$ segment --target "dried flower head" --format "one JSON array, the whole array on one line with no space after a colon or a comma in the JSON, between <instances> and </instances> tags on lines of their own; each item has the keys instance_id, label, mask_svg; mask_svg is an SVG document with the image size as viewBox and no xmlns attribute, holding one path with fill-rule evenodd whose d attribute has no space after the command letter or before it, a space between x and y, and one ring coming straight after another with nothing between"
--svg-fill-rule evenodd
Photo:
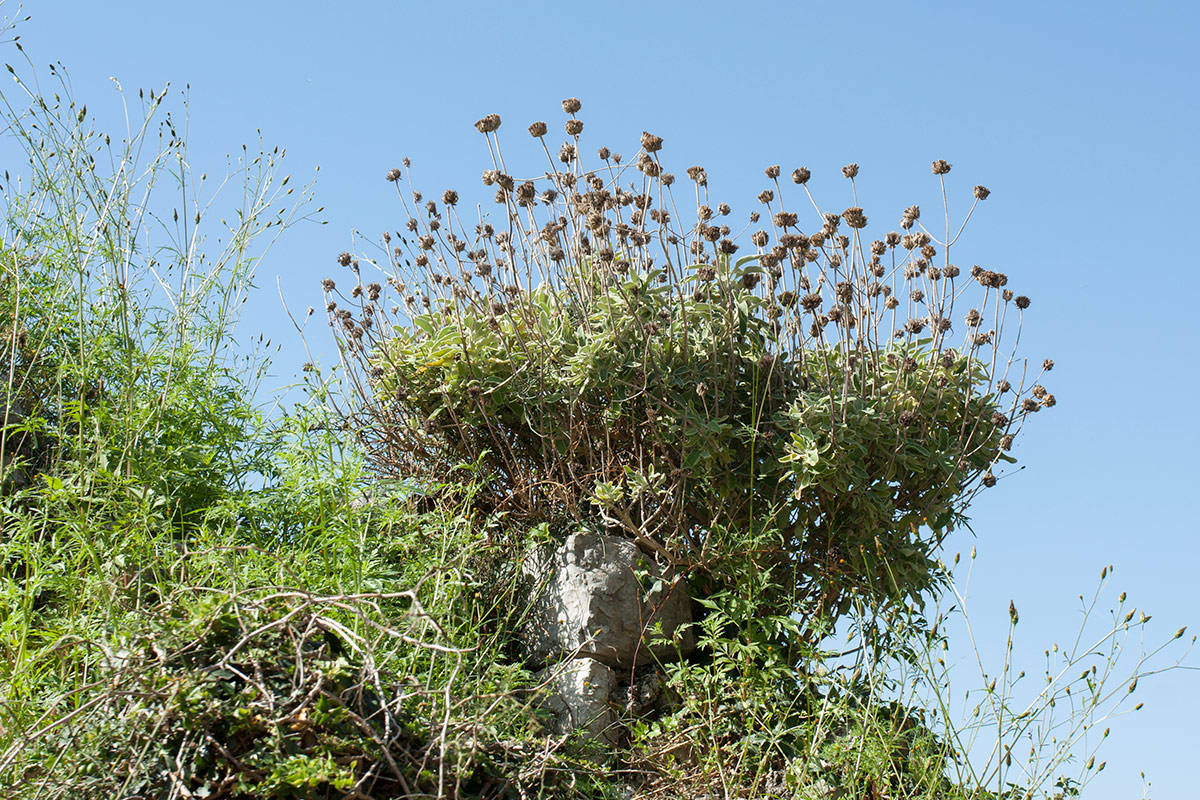
<instances>
[{"instance_id":1,"label":"dried flower head","mask_svg":"<svg viewBox=\"0 0 1200 800\"><path fill-rule=\"evenodd\" d=\"M606 147L601 147L598 152L599 159L606 161L610 159L611 151Z\"/></svg>"},{"instance_id":2,"label":"dried flower head","mask_svg":"<svg viewBox=\"0 0 1200 800\"><path fill-rule=\"evenodd\" d=\"M776 226L783 228L795 226L798 221L798 217L796 213L792 212L778 212L773 216L773 221Z\"/></svg>"},{"instance_id":3,"label":"dried flower head","mask_svg":"<svg viewBox=\"0 0 1200 800\"><path fill-rule=\"evenodd\" d=\"M974 197L979 200L985 200L990 194L990 190L981 185L976 185L973 191Z\"/></svg>"},{"instance_id":4,"label":"dried flower head","mask_svg":"<svg viewBox=\"0 0 1200 800\"><path fill-rule=\"evenodd\" d=\"M325 292L330 292L335 290L336 286L335 282L331 278L326 278L322 280L322 287Z\"/></svg>"},{"instance_id":5,"label":"dried flower head","mask_svg":"<svg viewBox=\"0 0 1200 800\"><path fill-rule=\"evenodd\" d=\"M401 176L401 172L399 168L393 168L387 171L386 178L389 182L395 182L399 180Z\"/></svg>"},{"instance_id":6,"label":"dried flower head","mask_svg":"<svg viewBox=\"0 0 1200 800\"><path fill-rule=\"evenodd\" d=\"M564 128L567 135L576 136L582 132L584 125L582 121L577 119L571 119L566 121Z\"/></svg>"},{"instance_id":7,"label":"dried flower head","mask_svg":"<svg viewBox=\"0 0 1200 800\"><path fill-rule=\"evenodd\" d=\"M657 152L662 148L663 142L662 138L643 131L641 138L641 144L643 149L648 153Z\"/></svg>"},{"instance_id":8,"label":"dried flower head","mask_svg":"<svg viewBox=\"0 0 1200 800\"><path fill-rule=\"evenodd\" d=\"M1022 310L1026 309L1029 307L1031 300L1026 296L1016 296L1015 303L1018 308Z\"/></svg>"},{"instance_id":9,"label":"dried flower head","mask_svg":"<svg viewBox=\"0 0 1200 800\"><path fill-rule=\"evenodd\" d=\"M842 167L842 173L846 178L853 179L858 175L859 167L857 163L851 163Z\"/></svg>"},{"instance_id":10,"label":"dried flower head","mask_svg":"<svg viewBox=\"0 0 1200 800\"><path fill-rule=\"evenodd\" d=\"M951 171L952 165L943 159L938 159L932 162L932 170L934 175L942 175L947 174Z\"/></svg>"},{"instance_id":11,"label":"dried flower head","mask_svg":"<svg viewBox=\"0 0 1200 800\"><path fill-rule=\"evenodd\" d=\"M448 189L443 193L442 200L445 205L453 207L458 203L458 194L456 191Z\"/></svg>"},{"instance_id":12,"label":"dried flower head","mask_svg":"<svg viewBox=\"0 0 1200 800\"><path fill-rule=\"evenodd\" d=\"M562 104L563 111L569 114L577 113L581 108L581 102L579 98L571 98L563 99Z\"/></svg>"},{"instance_id":13,"label":"dried flower head","mask_svg":"<svg viewBox=\"0 0 1200 800\"><path fill-rule=\"evenodd\" d=\"M476 122L475 126L479 132L486 134L497 130L501 124L501 117L497 114L489 114Z\"/></svg>"},{"instance_id":14,"label":"dried flower head","mask_svg":"<svg viewBox=\"0 0 1200 800\"><path fill-rule=\"evenodd\" d=\"M770 190L765 190L758 195L758 199L761 203L768 204L774 200L774 192Z\"/></svg>"},{"instance_id":15,"label":"dried flower head","mask_svg":"<svg viewBox=\"0 0 1200 800\"><path fill-rule=\"evenodd\" d=\"M717 210L718 215L725 216L729 215L731 213L731 209L729 205L725 203L719 203Z\"/></svg>"},{"instance_id":16,"label":"dried flower head","mask_svg":"<svg viewBox=\"0 0 1200 800\"><path fill-rule=\"evenodd\" d=\"M764 171L766 176L771 179L777 179L781 173L781 169L780 165L775 165L767 167Z\"/></svg>"},{"instance_id":17,"label":"dried flower head","mask_svg":"<svg viewBox=\"0 0 1200 800\"><path fill-rule=\"evenodd\" d=\"M863 213L862 207L850 207L843 212L842 217L848 226L855 229L861 229L866 227L867 223L867 218Z\"/></svg>"},{"instance_id":18,"label":"dried flower head","mask_svg":"<svg viewBox=\"0 0 1200 800\"><path fill-rule=\"evenodd\" d=\"M992 472L988 471L981 476L981 483L986 487L990 488L996 485L997 480Z\"/></svg>"},{"instance_id":19,"label":"dried flower head","mask_svg":"<svg viewBox=\"0 0 1200 800\"><path fill-rule=\"evenodd\" d=\"M801 168L795 169L792 174L792 178L793 182L800 185L805 185L812 175L809 169L802 166Z\"/></svg>"},{"instance_id":20,"label":"dried flower head","mask_svg":"<svg viewBox=\"0 0 1200 800\"><path fill-rule=\"evenodd\" d=\"M1001 379L996 385L997 393L1002 394L1006 393L1011 390L1011 385L1009 381Z\"/></svg>"},{"instance_id":21,"label":"dried flower head","mask_svg":"<svg viewBox=\"0 0 1200 800\"><path fill-rule=\"evenodd\" d=\"M1044 371L1051 371L1054 366L1054 361L1050 359L1045 359L1042 366Z\"/></svg>"},{"instance_id":22,"label":"dried flower head","mask_svg":"<svg viewBox=\"0 0 1200 800\"><path fill-rule=\"evenodd\" d=\"M342 266L346 267L350 265L352 261L352 255L348 252L343 252L337 256L337 263Z\"/></svg>"}]
</instances>

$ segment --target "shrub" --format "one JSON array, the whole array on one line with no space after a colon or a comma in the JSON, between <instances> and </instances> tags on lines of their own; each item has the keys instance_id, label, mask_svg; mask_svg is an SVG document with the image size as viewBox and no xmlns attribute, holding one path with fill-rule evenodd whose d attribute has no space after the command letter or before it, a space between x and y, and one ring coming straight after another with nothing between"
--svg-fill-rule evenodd
<instances>
[{"instance_id":1,"label":"shrub","mask_svg":"<svg viewBox=\"0 0 1200 800\"><path fill-rule=\"evenodd\" d=\"M696 220L677 211L659 137L644 132L637 156L628 163L603 148L597 167L584 166L572 99L567 140L543 178L521 181L505 173L494 114L479 121L494 156L483 183L494 188L498 215L463 220L457 192L447 190L439 202L399 192L408 214L407 234L386 235L382 283L363 277L361 261L342 253L351 286L325 279L328 316L361 397L356 426L377 472L421 485L462 461L481 465L480 509L528 524L590 525L618 531L688 572L695 586L716 592L735 568L770 572L778 590L761 597L763 608L784 606L818 619L843 615L855 601L917 601L933 586L936 551L980 487L988 487L1027 417L1056 401L1001 342L1006 331L1015 343L1028 298L1014 295L1006 275L977 267L962 271L949 257L957 234L938 239L923 227L916 205L904 210L899 231L869 241L862 208L812 215L808 224L786 201L778 167L768 168L761 210L750 214L752 254L741 256L722 203L711 209L704 169L687 169L697 200ZM938 160L933 167L945 193L950 165ZM808 170L798 169L792 179L807 196ZM853 193L857 165L844 168ZM544 123L530 129L544 143ZM975 205L989 192L976 186Z\"/></svg>"}]
</instances>

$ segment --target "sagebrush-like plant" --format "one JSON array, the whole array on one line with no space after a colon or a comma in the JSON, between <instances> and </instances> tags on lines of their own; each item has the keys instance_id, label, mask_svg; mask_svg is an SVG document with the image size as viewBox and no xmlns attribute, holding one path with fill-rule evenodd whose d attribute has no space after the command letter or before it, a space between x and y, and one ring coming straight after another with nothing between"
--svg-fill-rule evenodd
<instances>
[{"instance_id":1,"label":"sagebrush-like plant","mask_svg":"<svg viewBox=\"0 0 1200 800\"><path fill-rule=\"evenodd\" d=\"M1004 341L1014 341L1029 298L1014 295L1004 273L954 264L949 219L942 239L925 229L916 205L904 210L899 230L869 240L865 213L856 203L837 213L824 212L808 192L809 170L796 169L786 193L778 166L768 167L760 210L749 215L748 249L729 225L729 206L711 202L704 168L688 167L696 211L681 214L672 193L677 181L661 162L662 138L645 132L630 163L602 147L598 166L585 166L579 143L578 99L565 100L567 141L554 154L540 121L529 128L550 161L546 174L524 179L508 175L498 140L499 115L478 121L493 156L482 182L495 190L496 213L464 218L458 192L447 190L438 202L399 190L400 168L388 172L409 215L404 232L384 236L389 255L379 282L363 277L361 261L344 252L338 261L350 270L348 292L326 278L327 312L361 399L356 425L379 472L427 486L461 461L482 465L485 509L531 524L593 525L620 532L714 588L733 557L776 575L783 594L762 599L822 614L844 614L853 598L918 599L933 583L933 555L980 487L995 485L995 471L1028 416L1056 402L1052 395L1029 372ZM932 164L946 197L948 162ZM843 168L854 199L857 164ZM802 216L792 191L814 208ZM971 210L989 193L977 185Z\"/></svg>"}]
</instances>

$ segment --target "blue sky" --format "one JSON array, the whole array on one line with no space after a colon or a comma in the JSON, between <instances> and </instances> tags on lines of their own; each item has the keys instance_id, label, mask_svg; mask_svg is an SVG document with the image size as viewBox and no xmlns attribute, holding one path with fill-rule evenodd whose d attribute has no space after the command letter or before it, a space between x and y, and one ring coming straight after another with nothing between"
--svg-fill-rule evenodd
<instances>
[{"instance_id":1,"label":"blue sky","mask_svg":"<svg viewBox=\"0 0 1200 800\"><path fill-rule=\"evenodd\" d=\"M336 272L335 256L354 246L354 230L371 243L405 219L383 174L408 155L418 186L431 196L453 187L470 200L488 201L478 175L489 165L487 148L471 123L491 111L502 114L509 153L531 145L523 130L534 119L560 126L562 98L581 97L586 142L633 155L643 128L665 138L664 161L679 174L692 163L707 167L711 191L741 218L755 207L767 165L809 166L817 198L850 206L840 166L857 161L860 199L878 234L895 228L905 205L941 209L932 159L951 161L951 206L961 215L977 182L992 189L958 246L958 259L1004 272L1033 302L1021 337L1024 356L1057 361L1048 384L1060 403L1032 420L1013 452L1026 467L981 496L972 509L974 534L956 533L948 552L979 547L967 603L992 665L1006 631L1010 598L1020 610L1018 660L1036 674L1044 648L1073 637L1080 619L1078 594L1092 595L1102 566L1116 565L1105 609L1120 591L1153 616L1147 641L1166 640L1180 625L1200 626L1200 527L1195 518L1200 427L1192 407L1198 390L1193 323L1200 113L1200 7L1190 3L608 3L600 5L523 3L109 2L46 0L23 5L22 42L35 63L64 62L77 95L99 118L116 120L119 101L109 75L130 89L189 85L193 169L219 173L226 154L256 140L284 147L295 181L320 171L315 191L327 225L303 224L289 231L265 260L241 330L246 339L261 331L283 345L267 387L292 384L305 355L281 308L275 277L293 310L321 304L319 280ZM1193 759L1200 746L1200 672L1178 671L1141 682L1142 712L1113 721L1105 771L1085 795L1100 800L1141 796L1144 769L1156 798L1194 795ZM334 353L320 319L308 329L308 345L327 362ZM975 670L963 640L957 650L967 684ZM0 13L18 14L11 0Z\"/></svg>"}]
</instances>

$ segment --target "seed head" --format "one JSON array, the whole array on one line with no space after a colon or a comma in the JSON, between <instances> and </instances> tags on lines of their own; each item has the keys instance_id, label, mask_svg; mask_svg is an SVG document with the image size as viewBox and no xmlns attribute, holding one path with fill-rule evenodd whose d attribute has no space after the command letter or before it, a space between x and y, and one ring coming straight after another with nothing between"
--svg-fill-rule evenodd
<instances>
[{"instance_id":1,"label":"seed head","mask_svg":"<svg viewBox=\"0 0 1200 800\"><path fill-rule=\"evenodd\" d=\"M947 265L941 269L943 276L949 278L957 277L960 273L959 267L952 265Z\"/></svg>"},{"instance_id":2,"label":"seed head","mask_svg":"<svg viewBox=\"0 0 1200 800\"><path fill-rule=\"evenodd\" d=\"M606 147L601 147L598 152L599 159L606 161L610 159L611 151Z\"/></svg>"},{"instance_id":3,"label":"seed head","mask_svg":"<svg viewBox=\"0 0 1200 800\"><path fill-rule=\"evenodd\" d=\"M952 165L943 159L939 159L932 162L932 170L935 175L942 175L947 174L951 171Z\"/></svg>"},{"instance_id":4,"label":"seed head","mask_svg":"<svg viewBox=\"0 0 1200 800\"><path fill-rule=\"evenodd\" d=\"M497 130L501 124L501 117L497 114L489 114L475 123L475 126L479 132L486 134Z\"/></svg>"},{"instance_id":5,"label":"seed head","mask_svg":"<svg viewBox=\"0 0 1200 800\"><path fill-rule=\"evenodd\" d=\"M579 135L582 131L584 126L582 121L577 119L571 119L565 122L564 128L567 134L573 136Z\"/></svg>"},{"instance_id":6,"label":"seed head","mask_svg":"<svg viewBox=\"0 0 1200 800\"><path fill-rule=\"evenodd\" d=\"M842 167L842 173L846 178L853 179L858 175L859 167L857 163L851 163Z\"/></svg>"},{"instance_id":7,"label":"seed head","mask_svg":"<svg viewBox=\"0 0 1200 800\"><path fill-rule=\"evenodd\" d=\"M655 136L649 133L644 131L641 137L641 144L643 149L648 153L659 151L662 147L663 141L662 137Z\"/></svg>"},{"instance_id":8,"label":"seed head","mask_svg":"<svg viewBox=\"0 0 1200 800\"><path fill-rule=\"evenodd\" d=\"M812 175L809 169L802 166L801 168L795 169L792 174L792 178L793 182L800 185L805 185Z\"/></svg>"},{"instance_id":9,"label":"seed head","mask_svg":"<svg viewBox=\"0 0 1200 800\"><path fill-rule=\"evenodd\" d=\"M456 205L458 201L458 195L456 191L447 189L443 194L442 199L444 204L452 207Z\"/></svg>"},{"instance_id":10,"label":"seed head","mask_svg":"<svg viewBox=\"0 0 1200 800\"><path fill-rule=\"evenodd\" d=\"M395 182L399 180L401 176L401 172L399 168L393 168L387 171L386 178L389 182Z\"/></svg>"},{"instance_id":11,"label":"seed head","mask_svg":"<svg viewBox=\"0 0 1200 800\"><path fill-rule=\"evenodd\" d=\"M855 229L865 228L867 224L867 218L863 213L862 207L850 207L843 212L842 217L848 226Z\"/></svg>"},{"instance_id":12,"label":"seed head","mask_svg":"<svg viewBox=\"0 0 1200 800\"><path fill-rule=\"evenodd\" d=\"M710 282L715 279L716 273L715 267L707 266L698 267L697 274L697 278L703 282Z\"/></svg>"},{"instance_id":13,"label":"seed head","mask_svg":"<svg viewBox=\"0 0 1200 800\"><path fill-rule=\"evenodd\" d=\"M990 195L990 190L981 185L976 185L973 190L975 199L984 200Z\"/></svg>"},{"instance_id":14,"label":"seed head","mask_svg":"<svg viewBox=\"0 0 1200 800\"><path fill-rule=\"evenodd\" d=\"M528 130L532 137L539 138L546 135L548 129L545 121L537 121L530 125Z\"/></svg>"},{"instance_id":15,"label":"seed head","mask_svg":"<svg viewBox=\"0 0 1200 800\"><path fill-rule=\"evenodd\" d=\"M765 174L769 179L775 179L779 177L781 170L780 165L775 165L765 168Z\"/></svg>"},{"instance_id":16,"label":"seed head","mask_svg":"<svg viewBox=\"0 0 1200 800\"><path fill-rule=\"evenodd\" d=\"M1051 371L1054 366L1054 361L1050 359L1046 359L1043 363L1043 371Z\"/></svg>"},{"instance_id":17,"label":"seed head","mask_svg":"<svg viewBox=\"0 0 1200 800\"><path fill-rule=\"evenodd\" d=\"M774 224L778 227L785 228L797 225L798 219L797 213L791 212L779 212L774 215L773 220Z\"/></svg>"},{"instance_id":18,"label":"seed head","mask_svg":"<svg viewBox=\"0 0 1200 800\"><path fill-rule=\"evenodd\" d=\"M719 203L717 210L718 215L725 216L729 215L731 213L731 209L729 205L725 203Z\"/></svg>"},{"instance_id":19,"label":"seed head","mask_svg":"<svg viewBox=\"0 0 1200 800\"><path fill-rule=\"evenodd\" d=\"M577 98L568 98L562 101L562 107L564 111L569 114L577 113L581 108L581 101Z\"/></svg>"},{"instance_id":20,"label":"seed head","mask_svg":"<svg viewBox=\"0 0 1200 800\"><path fill-rule=\"evenodd\" d=\"M766 231L760 230L755 232L751 236L751 240L754 245L758 247L763 247L769 242L769 236Z\"/></svg>"},{"instance_id":21,"label":"seed head","mask_svg":"<svg viewBox=\"0 0 1200 800\"><path fill-rule=\"evenodd\" d=\"M1031 301L1028 297L1023 295L1021 296L1017 296L1015 300L1015 304L1019 309L1023 310L1029 307Z\"/></svg>"},{"instance_id":22,"label":"seed head","mask_svg":"<svg viewBox=\"0 0 1200 800\"><path fill-rule=\"evenodd\" d=\"M325 292L330 292L335 290L336 286L335 282L331 278L326 278L322 280L322 287Z\"/></svg>"},{"instance_id":23,"label":"seed head","mask_svg":"<svg viewBox=\"0 0 1200 800\"><path fill-rule=\"evenodd\" d=\"M885 240L885 244L889 247L893 248L901 243L901 235L897 232L892 232L886 233Z\"/></svg>"},{"instance_id":24,"label":"seed head","mask_svg":"<svg viewBox=\"0 0 1200 800\"><path fill-rule=\"evenodd\" d=\"M918 423L918 419L916 413L911 410L905 410L898 416L898 422L901 427L910 427Z\"/></svg>"},{"instance_id":25,"label":"seed head","mask_svg":"<svg viewBox=\"0 0 1200 800\"><path fill-rule=\"evenodd\" d=\"M344 252L338 255L337 260L338 264L344 267L349 266L352 260L352 255L348 252Z\"/></svg>"}]
</instances>

